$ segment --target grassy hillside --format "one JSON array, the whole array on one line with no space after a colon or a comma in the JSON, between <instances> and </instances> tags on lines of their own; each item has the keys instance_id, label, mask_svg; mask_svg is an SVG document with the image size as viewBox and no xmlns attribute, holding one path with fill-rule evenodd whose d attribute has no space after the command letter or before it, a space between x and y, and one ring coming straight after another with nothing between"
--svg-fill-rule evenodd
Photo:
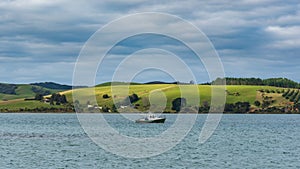
<instances>
[{"instance_id":1,"label":"grassy hillside","mask_svg":"<svg viewBox=\"0 0 300 169\"><path fill-rule=\"evenodd\" d=\"M41 92L49 91L51 93L55 93L60 91L62 90L51 89L38 86L26 84L17 84L15 90L14 88L14 92L10 92L15 94L10 94L2 93L0 90L0 101L12 100L16 99L33 98L35 97L36 93L33 89L38 90Z\"/></svg>"},{"instance_id":2,"label":"grassy hillside","mask_svg":"<svg viewBox=\"0 0 300 169\"><path fill-rule=\"evenodd\" d=\"M19 111L20 109L24 109L24 110L28 109L45 108L49 108L53 107L57 108L61 108L64 106L51 106L50 104L46 104L42 102L38 101L33 101L35 100L29 101L24 101L24 99L16 99L14 100L4 101L0 102L0 107L1 109L5 109Z\"/></svg>"},{"instance_id":3,"label":"grassy hillside","mask_svg":"<svg viewBox=\"0 0 300 169\"><path fill-rule=\"evenodd\" d=\"M171 109L172 101L176 98L180 97L180 87L184 87L189 95L195 95L194 91L190 85L162 84L146 84L142 85L138 84L139 85L130 85L128 95L137 94L140 99L134 103L137 109L142 110L147 110L149 107L149 99L153 105L153 103L162 106L161 103L163 103L164 98L168 101L165 110L166 111L172 111ZM289 105L292 103L281 95L282 93L288 90L283 88L266 86L232 85L227 86L226 95L227 98L226 103L246 102L250 103L252 108L256 108L253 102L258 101L262 102L266 98L272 99L272 103L268 106L280 106L284 107ZM17 98L23 98L32 97L34 93L32 93L30 85L19 85L16 91L17 95L12 95L0 94L0 98L16 99L17 100L4 101L0 101L0 109L13 109L24 108L51 107L51 105L44 103L36 101L26 101ZM117 93L112 94L111 90L111 86L101 85L94 88L86 88L74 89L83 95L83 97L87 97L92 95L91 89L95 90L97 102L98 105L102 107L107 107L112 110L113 104L113 98L120 99L125 99L119 97ZM206 103L210 103L211 99L211 91L212 87L209 85L198 85L200 100L200 106ZM72 90L68 90L60 93L66 95L68 101L71 103L73 102L72 97ZM83 108L87 108L87 103L79 103ZM106 93L110 98L102 98ZM95 105L96 103L88 103L90 104ZM192 103L187 103L188 106ZM297 90L296 88L291 90ZM163 97L157 97L162 95Z\"/></svg>"},{"instance_id":4,"label":"grassy hillside","mask_svg":"<svg viewBox=\"0 0 300 169\"><path fill-rule=\"evenodd\" d=\"M257 100L262 102L264 96L272 97L274 101L270 106L285 106L290 103L288 100L282 97L283 88L267 86L260 86L238 85L231 85L226 87L227 88L226 93L226 103L249 102L254 108L254 102ZM144 109L144 100L150 98L155 101L155 95L165 95L167 101L166 110L170 112L173 99L180 97L180 90L178 85L172 84L155 84L157 85L149 84L145 85L130 85L130 90L129 95L134 93L141 99L134 104L139 105L138 108L142 110ZM107 106L111 108L113 104L113 97L119 97L112 95L110 86L106 86L102 87L95 87L96 98L98 106ZM198 85L200 100L200 106L207 102L210 103L211 99L211 85ZM62 93L67 96L68 100L72 100L71 91L66 91ZM86 89L76 89L86 96L89 96ZM105 94L109 95L110 98L105 99L101 97ZM265 93L259 92L262 90L269 91L269 93ZM190 93L192 95L195 90L191 90ZM187 89L190 85L185 85ZM85 102L80 104L86 104ZM92 104L97 104L95 103L89 103ZM158 92L158 94L154 93Z\"/></svg>"}]
</instances>

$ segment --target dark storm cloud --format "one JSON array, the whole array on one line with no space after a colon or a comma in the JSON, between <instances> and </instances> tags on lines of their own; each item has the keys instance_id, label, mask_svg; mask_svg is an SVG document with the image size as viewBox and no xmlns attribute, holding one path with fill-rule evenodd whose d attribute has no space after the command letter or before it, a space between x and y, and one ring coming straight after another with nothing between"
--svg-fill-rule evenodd
<instances>
[{"instance_id":1,"label":"dark storm cloud","mask_svg":"<svg viewBox=\"0 0 300 169\"><path fill-rule=\"evenodd\" d=\"M1 72L0 79L5 82L19 82L42 81L46 80L43 74L48 74L47 78L64 83L71 83L72 70L81 48L91 35L100 28L111 21L125 15L140 12L164 12L179 16L195 25L205 33L215 46L224 65L226 76L252 76L265 78L269 77L284 76L300 82L300 78L297 74L300 69L298 65L300 49L300 6L299 1L293 0L284 1L274 0L251 0L233 1L229 0L219 1L215 0L209 1L198 1L194 0L184 1L98 1L85 1L55 0L51 1L31 0L24 1L20 0L5 0L0 2L0 68ZM118 46L119 50L113 51L118 55L126 55L133 49L139 48L148 45L134 41L129 41ZM178 51L182 49L175 44L167 43L150 38L146 43L154 43L164 45L170 45L169 49ZM146 20L145 23L127 23L133 27L143 24L148 25ZM57 65L63 67L54 70ZM194 62L190 59L189 64Z\"/></svg>"}]
</instances>

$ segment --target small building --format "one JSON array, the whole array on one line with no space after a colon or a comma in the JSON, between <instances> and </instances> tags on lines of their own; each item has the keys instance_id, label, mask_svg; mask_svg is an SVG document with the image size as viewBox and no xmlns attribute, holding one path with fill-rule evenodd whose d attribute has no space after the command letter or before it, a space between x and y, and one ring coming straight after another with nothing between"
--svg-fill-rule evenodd
<instances>
[{"instance_id":1,"label":"small building","mask_svg":"<svg viewBox=\"0 0 300 169\"><path fill-rule=\"evenodd\" d=\"M42 100L44 103L50 103L50 99L48 98L46 98Z\"/></svg>"}]
</instances>

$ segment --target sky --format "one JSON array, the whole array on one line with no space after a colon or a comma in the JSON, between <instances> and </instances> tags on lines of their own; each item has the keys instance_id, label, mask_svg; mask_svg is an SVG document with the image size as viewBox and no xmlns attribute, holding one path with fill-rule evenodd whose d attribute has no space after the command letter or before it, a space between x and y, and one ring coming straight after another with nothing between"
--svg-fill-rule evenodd
<instances>
[{"instance_id":1,"label":"sky","mask_svg":"<svg viewBox=\"0 0 300 169\"><path fill-rule=\"evenodd\" d=\"M96 31L112 21L127 15L143 12L160 12L178 16L199 28L209 39L219 55L224 68L225 76L230 77L257 77L261 78L284 77L300 82L300 56L300 0L241 0L237 1L227 0L219 0L201 1L195 0L179 1L158 1L134 0L129 2L113 0L92 0L88 1L82 0L73 1L69 0L0 0L0 82L11 83L26 83L52 81L57 83L72 84L73 74L77 59L84 44ZM134 52L139 52L131 49L140 49L150 47L149 44L159 44L172 47L165 50L177 48L179 43L168 38L145 35L143 38L135 37L121 41L109 54L117 57L120 59L107 59L103 67L100 66L96 77L95 84L112 80L112 67ZM178 49L180 56L192 69L198 83L210 81L203 65L193 57L187 57L188 51ZM175 80L167 73L155 70L149 70L139 74L132 80L143 82L158 80L170 81ZM161 56L170 54L166 52L156 51L152 54L153 61ZM128 23L134 26L151 22L146 19L139 23ZM148 56L149 51L138 54ZM143 40L147 36L147 44Z\"/></svg>"}]
</instances>

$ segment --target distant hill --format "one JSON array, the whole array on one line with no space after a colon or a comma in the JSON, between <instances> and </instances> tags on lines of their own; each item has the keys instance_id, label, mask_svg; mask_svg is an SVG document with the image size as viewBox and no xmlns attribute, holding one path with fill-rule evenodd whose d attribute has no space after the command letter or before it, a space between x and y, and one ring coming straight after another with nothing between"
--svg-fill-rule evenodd
<instances>
[{"instance_id":1,"label":"distant hill","mask_svg":"<svg viewBox=\"0 0 300 169\"><path fill-rule=\"evenodd\" d=\"M106 83L99 84L94 87L101 87L115 85L141 85L141 83L131 82L130 83L126 82L104 82Z\"/></svg>"},{"instance_id":2,"label":"distant hill","mask_svg":"<svg viewBox=\"0 0 300 169\"><path fill-rule=\"evenodd\" d=\"M145 84L177 84L177 82L170 82L156 81L153 81L144 83Z\"/></svg>"},{"instance_id":3,"label":"distant hill","mask_svg":"<svg viewBox=\"0 0 300 169\"><path fill-rule=\"evenodd\" d=\"M26 98L31 98L35 97L36 94L47 95L54 93L60 92L62 91L71 90L73 87L69 85L62 85L57 83L51 82L41 82L41 83L21 84L14 84L0 83L0 101L3 100L8 100ZM79 87L74 87L77 88L81 88L86 86L77 86Z\"/></svg>"},{"instance_id":4,"label":"distant hill","mask_svg":"<svg viewBox=\"0 0 300 169\"><path fill-rule=\"evenodd\" d=\"M33 98L38 93L43 95L47 95L58 92L63 91L63 90L52 89L46 88L39 86L27 84L6 84L0 83L0 101L3 100L9 100L25 98Z\"/></svg>"},{"instance_id":5,"label":"distant hill","mask_svg":"<svg viewBox=\"0 0 300 169\"><path fill-rule=\"evenodd\" d=\"M142 83L132 82L128 83L130 82L107 82L94 86L97 87L101 87L115 85L135 85L150 84L189 84L191 83L177 82L172 82L156 81L152 81L150 82Z\"/></svg>"},{"instance_id":6,"label":"distant hill","mask_svg":"<svg viewBox=\"0 0 300 169\"><path fill-rule=\"evenodd\" d=\"M59 84L58 83L50 82L42 82L40 83L32 83L29 85L33 85L42 87L50 89L63 90L71 90L72 88L72 86Z\"/></svg>"}]
</instances>

